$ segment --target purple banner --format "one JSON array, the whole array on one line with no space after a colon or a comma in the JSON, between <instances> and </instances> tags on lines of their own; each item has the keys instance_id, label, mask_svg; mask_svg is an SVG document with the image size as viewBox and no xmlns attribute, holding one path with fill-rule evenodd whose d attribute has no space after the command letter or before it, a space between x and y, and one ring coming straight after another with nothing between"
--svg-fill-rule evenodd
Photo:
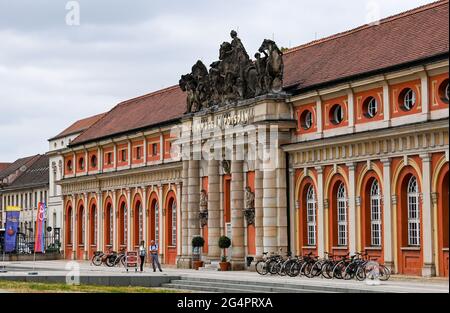
<instances>
[{"instance_id":1,"label":"purple banner","mask_svg":"<svg viewBox=\"0 0 450 313\"><path fill-rule=\"evenodd\" d=\"M5 241L5 252L12 252L17 249L16 248L16 239L19 222L20 211L6 211L6 220Z\"/></svg>"}]
</instances>

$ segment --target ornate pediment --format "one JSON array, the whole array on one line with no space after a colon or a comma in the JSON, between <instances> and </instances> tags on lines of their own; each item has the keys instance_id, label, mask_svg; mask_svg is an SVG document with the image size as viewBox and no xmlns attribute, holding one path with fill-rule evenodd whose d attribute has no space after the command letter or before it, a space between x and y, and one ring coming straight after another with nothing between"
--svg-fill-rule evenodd
<instances>
[{"instance_id":1,"label":"ornate pediment","mask_svg":"<svg viewBox=\"0 0 450 313\"><path fill-rule=\"evenodd\" d=\"M231 35L232 39L231 43L225 42L220 46L219 61L213 62L210 66L210 70L199 60L192 68L192 72L181 77L179 84L181 89L187 93L187 108L186 113L195 113L211 107L219 107L245 100L268 94L281 92L283 83L283 72L284 68L282 55L283 54L274 41L265 39L255 56L256 60L252 62L236 32L232 30Z\"/></svg>"}]
</instances>

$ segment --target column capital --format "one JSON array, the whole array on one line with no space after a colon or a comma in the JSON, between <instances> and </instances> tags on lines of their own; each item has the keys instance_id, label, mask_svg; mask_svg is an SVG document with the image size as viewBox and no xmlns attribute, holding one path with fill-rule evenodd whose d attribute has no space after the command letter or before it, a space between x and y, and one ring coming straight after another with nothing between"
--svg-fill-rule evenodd
<instances>
[{"instance_id":1,"label":"column capital","mask_svg":"<svg viewBox=\"0 0 450 313\"><path fill-rule=\"evenodd\" d=\"M392 195L391 197L391 201L392 205L397 205L398 199L397 195Z\"/></svg>"},{"instance_id":2,"label":"column capital","mask_svg":"<svg viewBox=\"0 0 450 313\"><path fill-rule=\"evenodd\" d=\"M361 197L359 196L355 198L355 200L356 206L360 206L361 204Z\"/></svg>"},{"instance_id":3,"label":"column capital","mask_svg":"<svg viewBox=\"0 0 450 313\"><path fill-rule=\"evenodd\" d=\"M316 170L318 174L323 174L323 168L325 167L321 166L316 166L315 169Z\"/></svg>"},{"instance_id":4,"label":"column capital","mask_svg":"<svg viewBox=\"0 0 450 313\"><path fill-rule=\"evenodd\" d=\"M423 162L430 162L431 160L431 154L429 153L422 153L424 154L420 154L420 158L421 158Z\"/></svg>"},{"instance_id":5,"label":"column capital","mask_svg":"<svg viewBox=\"0 0 450 313\"><path fill-rule=\"evenodd\" d=\"M323 204L325 210L328 210L329 206L329 200L328 199L324 199Z\"/></svg>"},{"instance_id":6,"label":"column capital","mask_svg":"<svg viewBox=\"0 0 450 313\"><path fill-rule=\"evenodd\" d=\"M380 160L384 166L390 166L391 162L391 158L387 157L388 158L381 158Z\"/></svg>"},{"instance_id":7,"label":"column capital","mask_svg":"<svg viewBox=\"0 0 450 313\"><path fill-rule=\"evenodd\" d=\"M349 169L350 170L355 170L356 166L356 162L350 162L346 163L346 165Z\"/></svg>"},{"instance_id":8,"label":"column capital","mask_svg":"<svg viewBox=\"0 0 450 313\"><path fill-rule=\"evenodd\" d=\"M439 196L439 194L440 193L434 192L431 194L432 198L432 202L435 206L438 202Z\"/></svg>"}]
</instances>

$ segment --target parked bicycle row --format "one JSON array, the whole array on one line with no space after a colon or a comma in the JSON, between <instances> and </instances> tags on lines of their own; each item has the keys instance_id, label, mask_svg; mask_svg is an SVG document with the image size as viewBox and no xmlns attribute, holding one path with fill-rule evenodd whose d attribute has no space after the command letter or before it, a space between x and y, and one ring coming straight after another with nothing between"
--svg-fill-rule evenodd
<instances>
[{"instance_id":1,"label":"parked bicycle row","mask_svg":"<svg viewBox=\"0 0 450 313\"><path fill-rule=\"evenodd\" d=\"M378 278L382 281L386 281L390 278L391 270L386 266L370 260L367 253L357 253L351 256L348 252L345 256L335 256L326 252L324 258L320 258L310 253L303 256L293 256L289 253L284 256L276 254L265 252L262 260L258 261L255 266L257 272L261 275L267 275L267 274L293 277L302 276L309 278L320 277L328 279L342 279L347 280L356 279L360 281L367 279L374 279Z\"/></svg>"},{"instance_id":2,"label":"parked bicycle row","mask_svg":"<svg viewBox=\"0 0 450 313\"><path fill-rule=\"evenodd\" d=\"M125 267L126 263L126 254L125 249L123 249L118 253L115 251L110 251L106 253L99 251L95 252L91 260L92 264L96 266L100 266L103 264L109 267L112 267L120 265L120 264Z\"/></svg>"}]
</instances>

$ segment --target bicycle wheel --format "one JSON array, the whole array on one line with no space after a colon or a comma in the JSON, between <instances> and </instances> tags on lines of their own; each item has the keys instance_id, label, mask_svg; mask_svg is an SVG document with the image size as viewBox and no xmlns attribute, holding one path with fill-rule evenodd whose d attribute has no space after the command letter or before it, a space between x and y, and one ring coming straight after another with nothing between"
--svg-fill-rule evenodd
<instances>
[{"instance_id":1,"label":"bicycle wheel","mask_svg":"<svg viewBox=\"0 0 450 313\"><path fill-rule=\"evenodd\" d=\"M106 259L106 265L109 267L114 267L115 263L115 261L116 257L112 256L108 257Z\"/></svg>"},{"instance_id":2,"label":"bicycle wheel","mask_svg":"<svg viewBox=\"0 0 450 313\"><path fill-rule=\"evenodd\" d=\"M366 278L366 273L365 264L363 265L358 266L358 268L356 272L356 279L359 281L364 281Z\"/></svg>"},{"instance_id":3,"label":"bicycle wheel","mask_svg":"<svg viewBox=\"0 0 450 313\"><path fill-rule=\"evenodd\" d=\"M271 262L271 264L269 270L270 274L274 275L278 274L279 271L281 266L281 262L279 261L275 261L277 262Z\"/></svg>"},{"instance_id":4,"label":"bicycle wheel","mask_svg":"<svg viewBox=\"0 0 450 313\"><path fill-rule=\"evenodd\" d=\"M268 269L267 262L262 260L261 260L257 262L255 266L256 272L261 275L267 275L268 273Z\"/></svg>"},{"instance_id":5,"label":"bicycle wheel","mask_svg":"<svg viewBox=\"0 0 450 313\"><path fill-rule=\"evenodd\" d=\"M380 275L379 279L382 281L387 281L389 279L391 274L391 270L387 267L383 265L380 265L379 271Z\"/></svg>"},{"instance_id":6,"label":"bicycle wheel","mask_svg":"<svg viewBox=\"0 0 450 313\"><path fill-rule=\"evenodd\" d=\"M92 264L94 264L96 266L101 266L102 264L102 256L100 255L94 255L92 258Z\"/></svg>"},{"instance_id":7,"label":"bicycle wheel","mask_svg":"<svg viewBox=\"0 0 450 313\"><path fill-rule=\"evenodd\" d=\"M317 277L321 275L322 273L322 268L323 262L321 261L316 261L313 266L311 271L312 275L312 277Z\"/></svg>"},{"instance_id":8,"label":"bicycle wheel","mask_svg":"<svg viewBox=\"0 0 450 313\"><path fill-rule=\"evenodd\" d=\"M333 269L333 272L332 277L338 279L342 279L343 277L342 275L346 267L346 266L344 262L345 261L341 261L337 263Z\"/></svg>"},{"instance_id":9,"label":"bicycle wheel","mask_svg":"<svg viewBox=\"0 0 450 313\"><path fill-rule=\"evenodd\" d=\"M322 276L327 279L331 279L334 277L332 277L334 265L334 262L330 261L327 261L322 267Z\"/></svg>"},{"instance_id":10,"label":"bicycle wheel","mask_svg":"<svg viewBox=\"0 0 450 313\"><path fill-rule=\"evenodd\" d=\"M288 270L288 275L291 277L295 277L299 275L301 266L299 262L297 261L298 262L293 262Z\"/></svg>"},{"instance_id":11,"label":"bicycle wheel","mask_svg":"<svg viewBox=\"0 0 450 313\"><path fill-rule=\"evenodd\" d=\"M126 257L124 256L122 256L120 260L120 262L122 265L122 266L126 267Z\"/></svg>"},{"instance_id":12,"label":"bicycle wheel","mask_svg":"<svg viewBox=\"0 0 450 313\"><path fill-rule=\"evenodd\" d=\"M350 279L354 278L355 268L355 264L353 263L349 263L345 268L342 276L344 280L352 280Z\"/></svg>"},{"instance_id":13,"label":"bicycle wheel","mask_svg":"<svg viewBox=\"0 0 450 313\"><path fill-rule=\"evenodd\" d=\"M284 262L282 262L281 265L278 270L278 275L281 276L285 276L287 275L286 270L286 265L288 261Z\"/></svg>"}]
</instances>

